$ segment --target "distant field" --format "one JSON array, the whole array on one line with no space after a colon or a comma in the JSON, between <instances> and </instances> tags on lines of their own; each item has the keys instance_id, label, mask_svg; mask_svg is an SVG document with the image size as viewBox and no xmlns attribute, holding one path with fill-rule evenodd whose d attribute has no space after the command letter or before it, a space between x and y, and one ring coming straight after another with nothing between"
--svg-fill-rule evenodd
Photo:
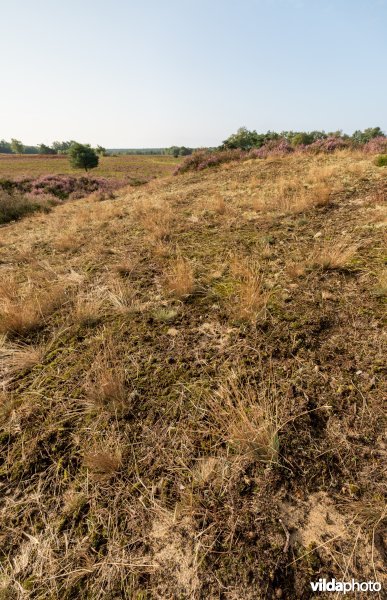
<instances>
[{"instance_id":1,"label":"distant field","mask_svg":"<svg viewBox=\"0 0 387 600\"><path fill-rule=\"evenodd\" d=\"M177 159L171 156L139 155L123 155L115 157L111 156L100 158L99 166L92 170L93 176L112 177L123 179L143 181L156 177L170 175L181 159ZM85 171L71 168L67 157L62 156L34 155L14 155L0 154L0 178L31 177L52 174L69 174L83 176Z\"/></svg>"}]
</instances>

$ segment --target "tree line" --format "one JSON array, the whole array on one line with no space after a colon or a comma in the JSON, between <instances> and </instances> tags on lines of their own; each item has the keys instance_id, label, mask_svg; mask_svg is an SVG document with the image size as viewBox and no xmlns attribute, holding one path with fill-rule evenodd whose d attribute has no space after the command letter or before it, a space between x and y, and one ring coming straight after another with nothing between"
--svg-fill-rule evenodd
<instances>
[{"instance_id":1,"label":"tree line","mask_svg":"<svg viewBox=\"0 0 387 600\"><path fill-rule=\"evenodd\" d=\"M61 154L69 154L70 148L79 143L74 140L66 141L54 141L51 146L42 143L35 146L31 146L25 145L19 140L12 138L10 142L3 139L0 140L0 153L11 154L46 154L50 155ZM99 155L105 155L108 151L103 147L99 145L93 150Z\"/></svg>"},{"instance_id":2,"label":"tree line","mask_svg":"<svg viewBox=\"0 0 387 600\"><path fill-rule=\"evenodd\" d=\"M50 146L43 143L35 146L31 146L25 145L19 140L12 138L10 142L3 139L0 140L0 153L11 154L40 154L45 155L68 154L72 145L77 144L76 140L64 141L54 141ZM107 149L98 144L94 151L100 156L124 154L130 155L134 154L147 155L171 155L177 157L191 155L194 149L183 146L173 146L166 148L152 148L130 149Z\"/></svg>"},{"instance_id":3,"label":"tree line","mask_svg":"<svg viewBox=\"0 0 387 600\"><path fill-rule=\"evenodd\" d=\"M377 137L385 137L384 133L379 126L362 130L357 130L351 135L346 134L341 130L331 132L319 131L313 131L309 132L301 131L283 131L281 132L269 131L265 133L259 133L255 130L250 131L245 127L240 127L237 132L231 135L223 141L219 149L223 150L228 149L236 149L249 150L261 147L270 141L283 139L294 146L309 145L319 140L330 138L339 138L353 142L354 145L362 145Z\"/></svg>"}]
</instances>

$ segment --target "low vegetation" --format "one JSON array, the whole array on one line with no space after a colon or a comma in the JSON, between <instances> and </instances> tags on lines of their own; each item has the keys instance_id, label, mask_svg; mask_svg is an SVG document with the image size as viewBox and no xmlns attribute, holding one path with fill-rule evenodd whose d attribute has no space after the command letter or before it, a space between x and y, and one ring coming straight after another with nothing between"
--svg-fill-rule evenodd
<instances>
[{"instance_id":1,"label":"low vegetation","mask_svg":"<svg viewBox=\"0 0 387 600\"><path fill-rule=\"evenodd\" d=\"M17 220L25 216L38 211L49 212L56 203L55 199L50 196L33 197L24 195L20 193L11 193L0 189L0 225L12 221Z\"/></svg>"},{"instance_id":2,"label":"low vegetation","mask_svg":"<svg viewBox=\"0 0 387 600\"><path fill-rule=\"evenodd\" d=\"M380 154L382 155L378 155L375 160L375 164L380 167L385 166L387 166L387 154Z\"/></svg>"},{"instance_id":3,"label":"low vegetation","mask_svg":"<svg viewBox=\"0 0 387 600\"><path fill-rule=\"evenodd\" d=\"M112 599L236 598L246 600L314 598L309 583L322 577L386 582L384 533L387 516L383 467L386 462L382 326L386 286L384 247L386 183L384 170L376 165L373 153L346 148L336 152L286 151L218 163L215 169L181 169L180 175L114 191L115 196L99 203L93 195L59 204L52 212L28 217L0 228L0 598L41 600ZM102 157L96 170L125 168L139 157ZM148 161L167 160L159 169L172 173L173 157L140 157L154 175L158 167ZM61 158L30 159L36 165L59 164ZM202 164L195 153L187 159ZM33 172L30 179L49 174Z\"/></svg>"}]
</instances>

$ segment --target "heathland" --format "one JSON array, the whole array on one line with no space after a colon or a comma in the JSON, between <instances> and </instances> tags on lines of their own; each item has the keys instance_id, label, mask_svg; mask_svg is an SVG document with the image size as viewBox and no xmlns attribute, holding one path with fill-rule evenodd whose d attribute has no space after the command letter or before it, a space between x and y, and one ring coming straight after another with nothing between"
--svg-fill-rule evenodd
<instances>
[{"instance_id":1,"label":"heathland","mask_svg":"<svg viewBox=\"0 0 387 600\"><path fill-rule=\"evenodd\" d=\"M93 176L102 177L113 177L130 183L133 179L145 182L152 178L170 174L179 161L172 156L168 155L143 156L139 155L100 156L98 168L92 170ZM82 176L85 172L73 170L66 155L24 155L0 154L0 179L44 176L66 174Z\"/></svg>"},{"instance_id":2,"label":"heathland","mask_svg":"<svg viewBox=\"0 0 387 600\"><path fill-rule=\"evenodd\" d=\"M0 227L0 339L1 376L0 535L0 598L71 599L305 599L314 597L309 582L325 578L383 581L386 570L386 546L383 538L387 517L384 474L386 459L383 371L386 356L382 337L386 289L385 238L386 167L376 165L372 155L348 149L331 152L248 157L217 164L206 156L204 168L155 179L140 187L127 186L106 199L95 195L67 202ZM167 172L174 159L156 156L145 176L140 166L135 178ZM144 157L106 157L99 168L121 174L122 161L144 161ZM13 176L20 167L15 158L0 159L10 165L2 175ZM39 169L40 159L22 158L29 169ZM54 174L61 159L50 159Z\"/></svg>"}]
</instances>

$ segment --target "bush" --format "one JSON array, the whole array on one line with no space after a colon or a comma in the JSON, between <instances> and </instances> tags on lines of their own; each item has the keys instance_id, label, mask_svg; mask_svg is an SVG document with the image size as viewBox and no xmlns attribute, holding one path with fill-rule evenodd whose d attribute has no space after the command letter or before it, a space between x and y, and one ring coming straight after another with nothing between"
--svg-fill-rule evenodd
<instances>
[{"instance_id":1,"label":"bush","mask_svg":"<svg viewBox=\"0 0 387 600\"><path fill-rule=\"evenodd\" d=\"M377 156L375 160L375 164L380 167L383 166L387 166L387 154L382 155L382 154L378 156Z\"/></svg>"},{"instance_id":2,"label":"bush","mask_svg":"<svg viewBox=\"0 0 387 600\"><path fill-rule=\"evenodd\" d=\"M304 151L318 154L319 153L332 153L338 150L350 147L350 142L340 137L332 136L325 139L320 139L305 147Z\"/></svg>"},{"instance_id":3,"label":"bush","mask_svg":"<svg viewBox=\"0 0 387 600\"><path fill-rule=\"evenodd\" d=\"M34 179L26 178L16 180L8 179L0 179L0 189L9 193L30 194L31 200L34 195L37 199L50 195L60 200L81 198L97 191L108 194L122 185L122 181L98 177L76 177L68 175L43 175Z\"/></svg>"},{"instance_id":4,"label":"bush","mask_svg":"<svg viewBox=\"0 0 387 600\"><path fill-rule=\"evenodd\" d=\"M85 145L74 142L70 147L69 152L68 151L70 163L73 168L84 168L86 172L90 169L97 167L99 162L99 158L96 152L89 145Z\"/></svg>"},{"instance_id":5,"label":"bush","mask_svg":"<svg viewBox=\"0 0 387 600\"><path fill-rule=\"evenodd\" d=\"M0 225L12 221L17 220L27 215L37 211L42 211L47 212L50 210L50 206L54 203L50 198L45 198L32 200L28 197L20 194L12 194L4 190L0 190Z\"/></svg>"},{"instance_id":6,"label":"bush","mask_svg":"<svg viewBox=\"0 0 387 600\"><path fill-rule=\"evenodd\" d=\"M195 151L192 155L189 156L178 165L174 172L175 175L189 171L200 171L210 167L214 167L227 162L240 160L247 157L248 153L237 149L231 150L215 151L213 152L203 149Z\"/></svg>"},{"instance_id":7,"label":"bush","mask_svg":"<svg viewBox=\"0 0 387 600\"><path fill-rule=\"evenodd\" d=\"M292 146L287 140L283 139L278 140L273 140L269 141L259 149L255 149L251 150L249 154L249 158L266 158L269 156L284 156L295 151Z\"/></svg>"},{"instance_id":8,"label":"bush","mask_svg":"<svg viewBox=\"0 0 387 600\"><path fill-rule=\"evenodd\" d=\"M364 151L371 154L386 153L387 153L387 137L381 136L379 136L372 139L367 143L364 146Z\"/></svg>"}]
</instances>

